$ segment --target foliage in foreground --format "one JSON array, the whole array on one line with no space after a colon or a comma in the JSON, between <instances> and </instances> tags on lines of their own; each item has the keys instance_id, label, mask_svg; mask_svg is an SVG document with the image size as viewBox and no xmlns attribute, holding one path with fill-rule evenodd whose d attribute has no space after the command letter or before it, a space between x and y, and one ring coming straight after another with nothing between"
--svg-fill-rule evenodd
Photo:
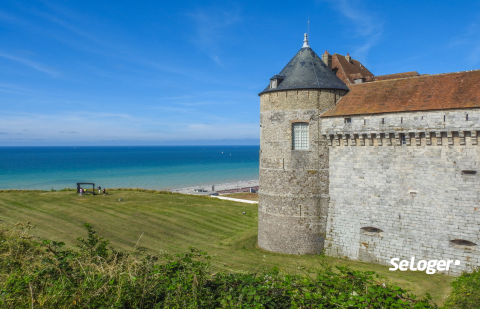
<instances>
[{"instance_id":1,"label":"foliage in foreground","mask_svg":"<svg viewBox=\"0 0 480 309\"><path fill-rule=\"evenodd\" d=\"M445 303L445 307L448 308L469 309L474 308L480 308L480 269L476 269L471 273L464 273L460 276L455 279L452 283L452 292Z\"/></svg>"},{"instance_id":2,"label":"foliage in foreground","mask_svg":"<svg viewBox=\"0 0 480 309\"><path fill-rule=\"evenodd\" d=\"M303 276L286 274L275 268L260 273L211 273L208 262L209 256L193 248L186 254L153 256L140 249L130 254L122 253L110 247L108 241L98 236L89 224L85 224L88 234L87 238L78 238L79 245L68 249L63 242L45 240L38 242L28 235L29 225L17 225L13 231L0 231L0 307L5 308L436 308L427 300L417 300L402 288L377 282L378 278L373 272L356 271L346 267L337 267L336 272L323 261L318 269L306 272Z\"/></svg>"}]
</instances>

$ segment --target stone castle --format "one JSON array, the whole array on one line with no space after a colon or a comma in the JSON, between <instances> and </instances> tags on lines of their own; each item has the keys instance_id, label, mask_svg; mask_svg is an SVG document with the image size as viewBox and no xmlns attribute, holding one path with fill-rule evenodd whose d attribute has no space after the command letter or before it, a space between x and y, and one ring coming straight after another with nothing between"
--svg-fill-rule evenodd
<instances>
[{"instance_id":1,"label":"stone castle","mask_svg":"<svg viewBox=\"0 0 480 309\"><path fill-rule=\"evenodd\" d=\"M359 62L348 56L323 54L321 58L311 49L305 36L304 45L279 74L272 76L269 85L260 94L260 177L258 246L269 251L292 254L316 254L324 252L328 255L389 265L392 258L424 260L461 260L460 265L450 268L449 273L454 275L480 266L480 150L477 137L480 130L480 70L424 76L414 72L375 76Z\"/></svg>"}]
</instances>

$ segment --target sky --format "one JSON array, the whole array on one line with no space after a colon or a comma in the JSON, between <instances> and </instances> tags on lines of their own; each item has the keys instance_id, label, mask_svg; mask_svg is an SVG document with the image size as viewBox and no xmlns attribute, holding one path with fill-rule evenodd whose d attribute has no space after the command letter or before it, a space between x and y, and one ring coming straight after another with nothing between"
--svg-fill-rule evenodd
<instances>
[{"instance_id":1,"label":"sky","mask_svg":"<svg viewBox=\"0 0 480 309\"><path fill-rule=\"evenodd\" d=\"M375 75L414 71L424 74L432 74L480 69L480 1L409 1L306 0L302 1L165 1L85 0L25 1L1 0L0 8L0 146L220 145L259 145L259 94L268 84L269 78L280 71L303 45L303 33L309 31L309 44L318 55L326 51L351 56L361 62Z\"/></svg>"}]
</instances>

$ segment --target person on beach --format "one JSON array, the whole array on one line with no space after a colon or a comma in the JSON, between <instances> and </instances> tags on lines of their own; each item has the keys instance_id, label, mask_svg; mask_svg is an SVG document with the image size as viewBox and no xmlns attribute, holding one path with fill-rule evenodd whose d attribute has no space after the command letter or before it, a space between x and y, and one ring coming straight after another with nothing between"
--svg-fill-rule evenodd
<instances>
[{"instance_id":1,"label":"person on beach","mask_svg":"<svg viewBox=\"0 0 480 309\"><path fill-rule=\"evenodd\" d=\"M98 186L98 192L100 195L101 191L101 186Z\"/></svg>"},{"instance_id":2,"label":"person on beach","mask_svg":"<svg viewBox=\"0 0 480 309\"><path fill-rule=\"evenodd\" d=\"M79 191L79 196L83 196L83 188L80 188Z\"/></svg>"},{"instance_id":3,"label":"person on beach","mask_svg":"<svg viewBox=\"0 0 480 309\"><path fill-rule=\"evenodd\" d=\"M103 196L106 196L106 190L107 189L103 188Z\"/></svg>"}]
</instances>

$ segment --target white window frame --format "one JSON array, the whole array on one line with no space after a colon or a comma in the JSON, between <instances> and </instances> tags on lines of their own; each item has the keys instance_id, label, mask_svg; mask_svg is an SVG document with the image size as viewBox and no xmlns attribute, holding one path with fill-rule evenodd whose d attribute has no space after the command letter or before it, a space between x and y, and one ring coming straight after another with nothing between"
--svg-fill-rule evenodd
<instances>
[{"instance_id":1,"label":"white window frame","mask_svg":"<svg viewBox=\"0 0 480 309\"><path fill-rule=\"evenodd\" d=\"M292 123L292 149L295 150L308 150L309 148L309 124L306 122L294 122L296 123Z\"/></svg>"}]
</instances>

